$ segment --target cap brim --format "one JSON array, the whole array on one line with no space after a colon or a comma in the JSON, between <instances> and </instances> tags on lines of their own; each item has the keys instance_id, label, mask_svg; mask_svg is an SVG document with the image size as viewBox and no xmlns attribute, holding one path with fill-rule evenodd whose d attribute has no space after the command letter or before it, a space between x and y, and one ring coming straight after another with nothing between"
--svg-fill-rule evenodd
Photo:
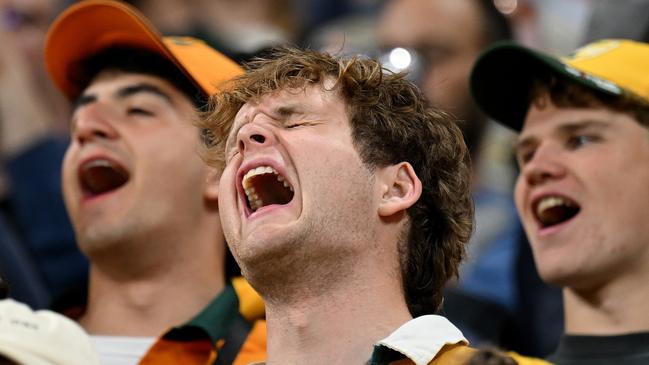
<instances>
[{"instance_id":1,"label":"cap brim","mask_svg":"<svg viewBox=\"0 0 649 365\"><path fill-rule=\"evenodd\" d=\"M58 88L71 99L79 93L78 88L70 74L78 62L104 49L117 45L144 48L169 57L157 30L129 6L118 2L106 1L84 1L73 5L64 11L51 26L45 42L45 61L50 75Z\"/></svg>"},{"instance_id":2,"label":"cap brim","mask_svg":"<svg viewBox=\"0 0 649 365\"><path fill-rule=\"evenodd\" d=\"M500 42L487 49L477 60L470 77L470 88L475 101L484 113L496 121L517 131L521 131L530 103L530 92L533 81L546 71L572 80L584 86L601 92L610 93L610 91L599 87L594 83L579 75L579 71L551 56L522 46L511 42Z\"/></svg>"},{"instance_id":3,"label":"cap brim","mask_svg":"<svg viewBox=\"0 0 649 365\"><path fill-rule=\"evenodd\" d=\"M159 32L137 9L121 2L101 0L86 0L70 6L57 18L50 28L45 42L45 61L48 71L56 86L70 99L78 97L80 85L76 84L74 74L80 62L92 55L110 47L119 46L131 47L153 51L175 63L207 97L219 89L219 83L224 82L239 74L243 73L243 69L233 61L206 45L201 41L190 38L163 37Z\"/></svg>"}]
</instances>

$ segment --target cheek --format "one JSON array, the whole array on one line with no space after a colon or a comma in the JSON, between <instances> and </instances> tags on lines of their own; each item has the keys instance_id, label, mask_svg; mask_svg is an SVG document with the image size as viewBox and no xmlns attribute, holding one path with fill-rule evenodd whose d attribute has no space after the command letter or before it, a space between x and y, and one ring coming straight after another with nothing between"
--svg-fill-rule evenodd
<instances>
[{"instance_id":1,"label":"cheek","mask_svg":"<svg viewBox=\"0 0 649 365\"><path fill-rule=\"evenodd\" d=\"M513 194L516 207L519 217L523 217L525 212L524 207L525 203L525 186L521 176L517 177L515 185Z\"/></svg>"},{"instance_id":2,"label":"cheek","mask_svg":"<svg viewBox=\"0 0 649 365\"><path fill-rule=\"evenodd\" d=\"M219 183L219 205L221 209L226 211L233 209L236 202L237 196L235 176L236 176L236 170L232 168L226 166L221 176Z\"/></svg>"},{"instance_id":3,"label":"cheek","mask_svg":"<svg viewBox=\"0 0 649 365\"><path fill-rule=\"evenodd\" d=\"M75 164L73 161L72 153L69 150L65 153L61 169L61 173L62 189L65 196L72 187L75 182L76 178L76 169L74 168Z\"/></svg>"}]
</instances>

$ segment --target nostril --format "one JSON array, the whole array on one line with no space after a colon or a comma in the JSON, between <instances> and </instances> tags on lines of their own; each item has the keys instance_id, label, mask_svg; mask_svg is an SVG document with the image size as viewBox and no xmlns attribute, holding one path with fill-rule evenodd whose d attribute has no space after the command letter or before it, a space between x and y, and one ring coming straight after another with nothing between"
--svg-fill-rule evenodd
<instances>
[{"instance_id":1,"label":"nostril","mask_svg":"<svg viewBox=\"0 0 649 365\"><path fill-rule=\"evenodd\" d=\"M259 134L254 134L250 136L251 139L256 142L261 144L265 142L265 137Z\"/></svg>"},{"instance_id":2,"label":"nostril","mask_svg":"<svg viewBox=\"0 0 649 365\"><path fill-rule=\"evenodd\" d=\"M93 140L102 139L106 139L111 138L109 132L101 129L95 128L80 128L75 130L76 138L81 142L87 142Z\"/></svg>"}]
</instances>

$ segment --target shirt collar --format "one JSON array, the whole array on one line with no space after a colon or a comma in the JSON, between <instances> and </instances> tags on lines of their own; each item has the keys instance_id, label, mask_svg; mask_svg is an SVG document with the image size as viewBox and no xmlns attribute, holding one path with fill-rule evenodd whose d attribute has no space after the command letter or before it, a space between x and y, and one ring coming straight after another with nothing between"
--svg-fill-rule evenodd
<instances>
[{"instance_id":1,"label":"shirt collar","mask_svg":"<svg viewBox=\"0 0 649 365\"><path fill-rule=\"evenodd\" d=\"M213 344L226 336L233 318L238 315L239 302L234 290L231 285L226 285L225 289L204 309L196 316L192 319L184 324L173 328L164 335L165 338L174 339L184 339L186 340L203 337L207 335Z\"/></svg>"},{"instance_id":2,"label":"shirt collar","mask_svg":"<svg viewBox=\"0 0 649 365\"><path fill-rule=\"evenodd\" d=\"M468 344L468 342L459 329L444 317L437 315L425 315L413 319L407 322L387 337L377 342L372 357L370 364L378 364L392 361L396 351L400 357L404 356L412 361L417 365L424 365L429 363L439 352L445 345L452 345L460 343ZM389 361L382 361L379 359L389 359Z\"/></svg>"}]
</instances>

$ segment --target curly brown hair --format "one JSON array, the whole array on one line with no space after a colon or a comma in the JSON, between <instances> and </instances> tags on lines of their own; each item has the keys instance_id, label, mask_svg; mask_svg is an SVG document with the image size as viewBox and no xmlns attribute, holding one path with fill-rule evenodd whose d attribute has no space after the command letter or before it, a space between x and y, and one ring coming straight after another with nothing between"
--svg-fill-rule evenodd
<instances>
[{"instance_id":1,"label":"curly brown hair","mask_svg":"<svg viewBox=\"0 0 649 365\"><path fill-rule=\"evenodd\" d=\"M230 90L213 96L209 111L198 125L206 131L207 141L203 155L212 166L222 167L225 140L237 112L247 102L282 89L321 85L324 89L326 80L336 81L330 90L337 92L347 105L355 148L366 165L371 168L391 165L406 161L412 165L423 186L423 191L419 200L407 210L410 224L399 245L399 252L402 281L406 303L413 316L434 313L441 304L443 286L451 276L457 276L458 266L465 254L465 246L472 232L473 210L470 189L469 155L456 122L443 112L432 109L418 88L403 75L386 72L377 61L360 57L345 59L314 51L286 47L273 50L267 57L256 59L249 63L247 73L235 79Z\"/></svg>"}]
</instances>

